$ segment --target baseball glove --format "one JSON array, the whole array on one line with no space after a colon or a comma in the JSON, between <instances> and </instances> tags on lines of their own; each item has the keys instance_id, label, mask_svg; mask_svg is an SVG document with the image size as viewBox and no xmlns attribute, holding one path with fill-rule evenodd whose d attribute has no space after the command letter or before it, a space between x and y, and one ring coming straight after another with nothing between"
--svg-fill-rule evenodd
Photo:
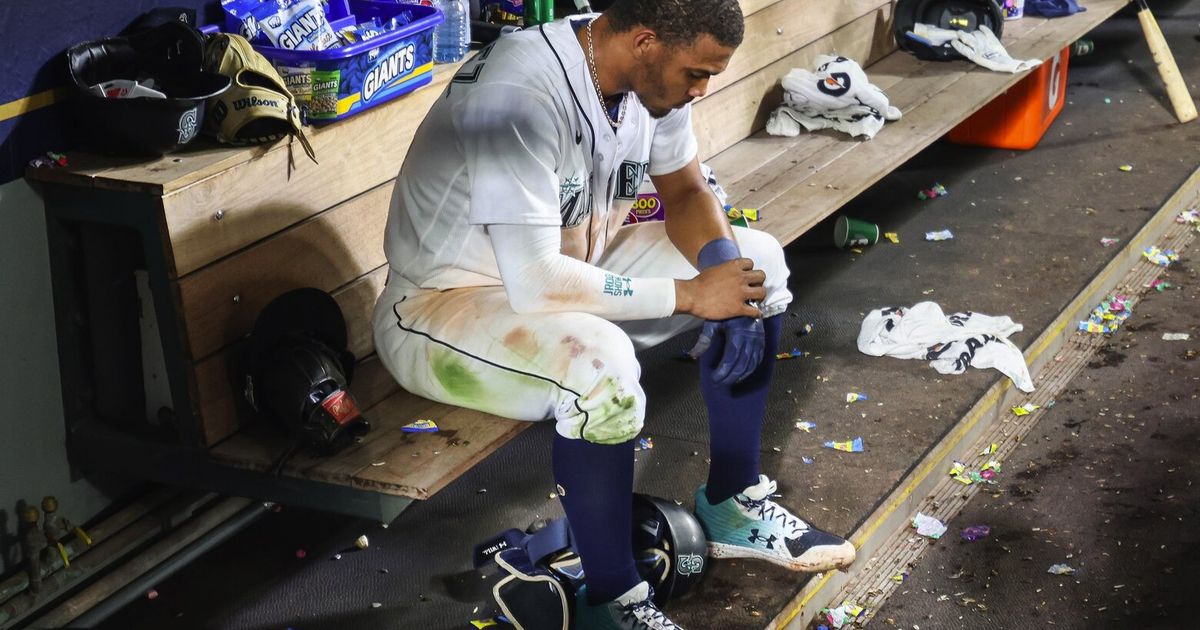
<instances>
[{"instance_id":1,"label":"baseball glove","mask_svg":"<svg viewBox=\"0 0 1200 630\"><path fill-rule=\"evenodd\" d=\"M222 33L211 36L205 46L204 63L205 69L227 76L233 81L229 89L209 100L205 120L205 132L215 137L219 142L241 145L274 141L287 135L298 138L306 154L316 163L315 154L302 129L298 106L278 73L268 60L252 48L248 41L240 35Z\"/></svg>"}]
</instances>

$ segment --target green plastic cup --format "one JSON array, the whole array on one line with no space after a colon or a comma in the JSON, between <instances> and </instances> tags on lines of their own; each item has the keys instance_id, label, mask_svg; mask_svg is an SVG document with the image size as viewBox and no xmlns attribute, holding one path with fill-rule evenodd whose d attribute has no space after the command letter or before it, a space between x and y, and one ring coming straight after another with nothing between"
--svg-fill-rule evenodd
<instances>
[{"instance_id":1,"label":"green plastic cup","mask_svg":"<svg viewBox=\"0 0 1200 630\"><path fill-rule=\"evenodd\" d=\"M834 238L835 246L839 248L872 245L877 244L880 234L879 226L871 222L850 218L843 215L838 217L835 226Z\"/></svg>"}]
</instances>

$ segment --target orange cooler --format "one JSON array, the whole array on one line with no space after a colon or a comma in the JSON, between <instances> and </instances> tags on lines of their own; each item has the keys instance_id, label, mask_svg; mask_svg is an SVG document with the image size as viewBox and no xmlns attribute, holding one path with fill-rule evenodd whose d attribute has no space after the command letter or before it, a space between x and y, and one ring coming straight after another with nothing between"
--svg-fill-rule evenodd
<instances>
[{"instance_id":1,"label":"orange cooler","mask_svg":"<svg viewBox=\"0 0 1200 630\"><path fill-rule=\"evenodd\" d=\"M1009 149L1027 150L1035 147L1064 106L1069 53L1069 46L1033 70L1026 77L950 131L946 138L955 143Z\"/></svg>"}]
</instances>

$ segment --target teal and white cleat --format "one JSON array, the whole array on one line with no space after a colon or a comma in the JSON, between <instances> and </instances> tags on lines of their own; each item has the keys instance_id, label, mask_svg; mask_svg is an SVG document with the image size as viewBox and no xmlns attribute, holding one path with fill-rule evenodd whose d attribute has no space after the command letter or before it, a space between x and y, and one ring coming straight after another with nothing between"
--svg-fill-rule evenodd
<instances>
[{"instance_id":1,"label":"teal and white cleat","mask_svg":"<svg viewBox=\"0 0 1200 630\"><path fill-rule=\"evenodd\" d=\"M761 474L758 484L749 487L742 493L715 505L708 503L704 485L698 489L695 496L696 514L709 541L709 555L714 558L753 558L762 559L795 571L820 572L848 567L857 556L853 544L838 536L819 530L792 514L785 508L769 498L776 490L776 483Z\"/></svg>"},{"instance_id":2,"label":"teal and white cleat","mask_svg":"<svg viewBox=\"0 0 1200 630\"><path fill-rule=\"evenodd\" d=\"M573 627L577 630L684 630L679 626L670 621L657 607L653 601L653 591L646 582L642 582L615 600L597 605L591 605L586 598L586 585L577 591Z\"/></svg>"}]
</instances>

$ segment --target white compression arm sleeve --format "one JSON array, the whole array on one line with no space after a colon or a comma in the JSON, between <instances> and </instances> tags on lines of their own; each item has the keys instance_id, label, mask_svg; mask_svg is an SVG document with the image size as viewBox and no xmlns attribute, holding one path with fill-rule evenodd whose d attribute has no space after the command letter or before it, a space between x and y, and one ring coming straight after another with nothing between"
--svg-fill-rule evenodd
<instances>
[{"instance_id":1,"label":"white compression arm sleeve","mask_svg":"<svg viewBox=\"0 0 1200 630\"><path fill-rule=\"evenodd\" d=\"M593 314L614 321L663 318L672 315L675 309L674 278L631 278L618 275L580 260L562 254L560 227L550 226L493 224L486 227L496 256L501 277L511 306L518 313L575 311Z\"/></svg>"}]
</instances>

